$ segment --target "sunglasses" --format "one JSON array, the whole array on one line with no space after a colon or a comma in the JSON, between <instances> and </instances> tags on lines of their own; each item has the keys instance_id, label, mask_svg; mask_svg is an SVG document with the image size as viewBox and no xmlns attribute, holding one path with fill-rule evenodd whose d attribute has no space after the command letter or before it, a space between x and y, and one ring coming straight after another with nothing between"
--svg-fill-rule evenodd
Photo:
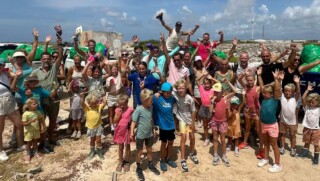
<instances>
[{"instance_id":1,"label":"sunglasses","mask_svg":"<svg viewBox=\"0 0 320 181\"><path fill-rule=\"evenodd\" d=\"M127 57L128 55L128 53L123 53L122 55L123 57Z\"/></svg>"},{"instance_id":2,"label":"sunglasses","mask_svg":"<svg viewBox=\"0 0 320 181\"><path fill-rule=\"evenodd\" d=\"M294 61L299 62L300 62L300 59L294 59Z\"/></svg>"},{"instance_id":3,"label":"sunglasses","mask_svg":"<svg viewBox=\"0 0 320 181\"><path fill-rule=\"evenodd\" d=\"M158 52L160 50L158 49L153 49L154 52Z\"/></svg>"},{"instance_id":4,"label":"sunglasses","mask_svg":"<svg viewBox=\"0 0 320 181\"><path fill-rule=\"evenodd\" d=\"M58 58L58 56L52 56L52 58Z\"/></svg>"}]
</instances>

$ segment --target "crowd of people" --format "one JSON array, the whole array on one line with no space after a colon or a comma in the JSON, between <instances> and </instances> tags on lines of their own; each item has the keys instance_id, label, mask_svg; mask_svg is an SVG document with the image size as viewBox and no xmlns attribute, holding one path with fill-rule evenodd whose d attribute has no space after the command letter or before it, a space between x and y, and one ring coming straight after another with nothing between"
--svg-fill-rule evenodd
<instances>
[{"instance_id":1,"label":"crowd of people","mask_svg":"<svg viewBox=\"0 0 320 181\"><path fill-rule=\"evenodd\" d=\"M141 156L145 148L147 153L148 169L156 175L160 174L152 155L152 149L155 134L159 134L161 143L160 154L160 169L167 172L167 165L175 169L178 165L172 158L172 148L176 136L180 136L180 166L183 172L188 172L186 149L186 140L190 140L190 153L189 157L193 164L199 164L195 143L202 140L195 140L195 129L203 127L203 148L208 147L211 138L213 145L213 165L218 165L221 160L226 166L230 166L226 153L232 150L237 158L240 154L239 150L248 148L250 134L259 141L258 166L263 167L269 163L269 153L271 145L274 154L275 162L267 171L274 173L282 170L280 156L286 153L285 143L286 135L290 135L290 156L295 157L308 157L310 144L314 145L313 165L318 165L320 132L319 128L320 106L320 95L313 92L313 88L310 84L304 94L300 92L300 76L313 67L320 64L320 60L308 65L301 65L301 59L296 45L291 43L289 59L281 63L277 61L285 55L275 56L265 46L261 46L261 64L248 63L249 53L244 51L240 53L238 66L231 68L228 61L236 50L237 39L233 40L231 51L226 54L216 52L216 47L223 43L224 33L219 31L220 40L211 42L209 33L204 33L202 39L192 42L191 37L199 27L199 25L189 32L181 31L182 23L177 21L174 29L164 22L162 12L156 17L169 34L167 40L162 32L160 36L160 45L148 45L148 52L143 49L137 36L133 36L134 52L121 51L121 55L115 63L108 60L107 56L95 51L95 40L89 40L88 44L89 52L84 52L78 46L78 41L75 35L74 46L78 53L74 58L74 66L69 68L65 77L61 67L63 56L62 37L57 35L57 50L51 54L45 51L41 56L42 66L36 69L31 68L38 44L38 30L33 31L34 40L32 50L29 54L22 50L17 50L9 59L13 67L6 71L4 59L0 61L0 160L5 161L9 159L3 148L2 134L6 117L14 123L13 133L11 143L16 143L18 152L25 150L25 162L30 163L33 157L42 159L45 153L55 152L51 147L60 145L55 134L56 122L59 112L59 80L65 79L70 99L70 109L68 134L77 139L82 138L81 121L85 116L86 135L90 138L90 147L89 160L97 154L100 159L104 159L101 140L105 133L102 118L102 111L107 105L108 119L114 143L119 145L119 162L116 172L128 172L130 168L131 143L135 141L136 157L136 172L139 180L145 180L141 165ZM302 104L305 114L303 120L303 140L305 144L301 153L296 151L296 139L299 109ZM217 154L220 141L222 155ZM45 124L45 117L49 117L49 126ZM133 97L133 105L129 105L129 98ZM180 38L187 35L186 43ZM86 62L85 67L81 66L82 61ZM50 35L45 42L51 41ZM244 125L240 124L244 119Z\"/></svg>"}]
</instances>

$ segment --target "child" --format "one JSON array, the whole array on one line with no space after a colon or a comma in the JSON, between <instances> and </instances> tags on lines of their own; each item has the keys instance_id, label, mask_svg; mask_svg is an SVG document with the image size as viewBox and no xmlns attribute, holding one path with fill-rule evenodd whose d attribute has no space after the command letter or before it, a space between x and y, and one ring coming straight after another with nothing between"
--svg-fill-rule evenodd
<instances>
[{"instance_id":1,"label":"child","mask_svg":"<svg viewBox=\"0 0 320 181\"><path fill-rule=\"evenodd\" d=\"M71 96L70 103L70 118L72 121L72 126L74 131L72 135L71 134L71 138L77 138L77 139L81 138L81 120L84 115L84 113L81 107L80 101L81 102L80 94L81 90L80 89L80 85L78 81L76 80L72 80L69 84L68 91Z\"/></svg>"},{"instance_id":2,"label":"child","mask_svg":"<svg viewBox=\"0 0 320 181\"><path fill-rule=\"evenodd\" d=\"M245 128L244 141L239 145L239 149L244 149L248 148L248 140L251 128L252 123L256 124L255 125L259 140L259 150L257 155L256 155L258 159L260 159L264 158L263 139L261 131L261 124L259 116L260 108L259 98L260 92L260 88L259 86L255 86L255 78L254 74L251 73L246 71L246 73L241 75L240 75L238 80L240 84L244 87L245 93L245 97L246 101L244 111L243 111L245 118ZM246 78L246 84L244 84L242 80L244 75L246 75L245 80Z\"/></svg>"},{"instance_id":3,"label":"child","mask_svg":"<svg viewBox=\"0 0 320 181\"><path fill-rule=\"evenodd\" d=\"M195 130L195 118L196 114L195 103L193 99L190 95L186 93L187 89L187 85L185 80L181 79L180 80L176 82L174 86L177 91L173 91L173 95L176 101L176 105L174 111L179 122L179 127L181 135L180 149L181 153L181 163L182 171L184 172L188 172L188 169L187 164L185 158L185 145L187 137L188 132L189 133L190 145L190 157L191 161L195 164L199 164L199 161L196 156L195 143L195 138L194 134Z\"/></svg>"},{"instance_id":4,"label":"child","mask_svg":"<svg viewBox=\"0 0 320 181\"><path fill-rule=\"evenodd\" d=\"M233 138L235 142L235 147L234 154L237 158L239 155L239 146L238 148L239 142L239 138L241 137L240 120L240 113L244 105L244 100L240 105L240 101L238 97L237 96L233 96L231 99L230 104L231 102L231 106L228 110L227 108L227 117L228 129L227 133L228 139L228 144L227 151L230 151L231 149L231 145Z\"/></svg>"},{"instance_id":5,"label":"child","mask_svg":"<svg viewBox=\"0 0 320 181\"><path fill-rule=\"evenodd\" d=\"M104 158L102 151L101 138L102 133L103 135L103 129L102 124L101 113L103 109L106 104L106 100L104 96L103 98L103 102L99 104L99 102L98 97L94 94L89 94L86 98L86 104L84 98L84 94L81 94L81 104L84 111L86 115L86 127L88 128L88 132L87 133L90 138L90 148L89 159L92 159L96 153L98 154L99 158L103 160ZM97 149L95 152L95 144L97 144Z\"/></svg>"},{"instance_id":6,"label":"child","mask_svg":"<svg viewBox=\"0 0 320 181\"><path fill-rule=\"evenodd\" d=\"M214 93L212 89L211 89L213 82L220 82L217 80L212 78L210 75L206 74L207 75L202 75L201 77L197 78L196 82L200 93L201 103L202 103L199 110L198 115L202 120L203 122L204 132L204 136L205 140L203 146L208 146L209 142L210 142L208 134L208 119L210 119L212 115L210 111L209 112L210 101L210 97L211 99L214 95ZM201 85L199 80L202 79L203 77L203 85L202 83Z\"/></svg>"},{"instance_id":7,"label":"child","mask_svg":"<svg viewBox=\"0 0 320 181\"><path fill-rule=\"evenodd\" d=\"M304 126L303 133L303 142L305 142L305 144L301 154L300 153L299 157L303 158L308 156L310 143L314 144L314 151L313 164L314 166L318 165L319 161L319 148L320 132L319 128L320 106L320 95L316 93L307 94L314 89L311 85L308 85L307 89L304 93L302 97L302 102L305 112L305 114L302 125Z\"/></svg>"},{"instance_id":8,"label":"child","mask_svg":"<svg viewBox=\"0 0 320 181\"><path fill-rule=\"evenodd\" d=\"M140 98L142 102L142 105L139 105L135 110L132 116L131 131L130 137L133 141L134 135L134 129L137 125L136 136L136 147L137 151L136 158L136 162L137 166L136 173L138 177L138 180L144 180L144 175L142 171L140 159L141 159L141 155L143 150L143 145L145 144L147 152L148 162L148 169L156 175L160 175L159 171L152 162L152 156L153 134L153 130L154 128L152 116L152 93L151 91L147 89L143 89L140 94Z\"/></svg>"},{"instance_id":9,"label":"child","mask_svg":"<svg viewBox=\"0 0 320 181\"><path fill-rule=\"evenodd\" d=\"M119 144L119 163L116 169L117 172L120 173L122 172L122 167L124 168L124 172L126 172L130 171L130 167L129 160L131 151L130 150L130 133L131 117L133 112L133 108L129 107L128 106L128 101L129 97L124 94L122 94L118 96L117 101L118 105L116 109L115 110L114 123L116 124L113 141L118 144ZM124 143L126 146L125 158L123 161L123 155Z\"/></svg>"},{"instance_id":10,"label":"child","mask_svg":"<svg viewBox=\"0 0 320 181\"><path fill-rule=\"evenodd\" d=\"M109 115L109 119L111 130L112 134L113 133L115 124L113 120L114 118L115 113L115 109L117 105L117 95L119 95L120 91L123 86L122 84L120 72L119 72L117 67L114 65L111 70L111 76L107 78L106 83L107 91L109 92L107 98L108 111Z\"/></svg>"},{"instance_id":11,"label":"child","mask_svg":"<svg viewBox=\"0 0 320 181\"><path fill-rule=\"evenodd\" d=\"M172 86L170 83L166 82L162 84L161 89L161 94L157 93L153 96L154 117L155 123L159 126L160 130L160 138L161 142L160 155L161 160L160 161L160 167L162 171L167 171L167 164L173 168L176 168L177 166L175 162L171 160L171 157L173 144L175 137L175 129L173 113L173 109L174 103L175 101L173 96L172 95Z\"/></svg>"},{"instance_id":12,"label":"child","mask_svg":"<svg viewBox=\"0 0 320 181\"><path fill-rule=\"evenodd\" d=\"M300 93L300 85L299 78L298 76L294 76L294 81L296 85L296 87L294 84L290 83L284 86L284 92L281 97L280 100L281 104L280 121L280 126L281 144L280 153L281 155L285 154L285 141L286 133L289 133L290 137L291 146L291 150L290 155L293 157L297 156L296 155L296 138L297 126L296 113L295 115L298 99L299 101Z\"/></svg>"},{"instance_id":13,"label":"child","mask_svg":"<svg viewBox=\"0 0 320 181\"><path fill-rule=\"evenodd\" d=\"M42 154L38 152L38 140L40 137L40 132L45 134L45 120L43 114L38 110L38 106L37 99L35 98L29 98L23 108L24 114L23 112L22 119L22 123L24 127L24 140L27 144L26 145L26 156L25 161L26 163L30 163L31 159L31 147L32 145L34 152L35 150L35 157L36 157L42 160L43 156Z\"/></svg>"},{"instance_id":14,"label":"child","mask_svg":"<svg viewBox=\"0 0 320 181\"><path fill-rule=\"evenodd\" d=\"M227 131L228 127L226 117L227 104L227 100L234 96L234 95L236 91L234 86L226 79L224 79L225 83L229 85L232 91L233 92L231 92L224 96L223 91L222 85L223 84L219 83L214 84L212 88L214 92L215 97L214 95L212 102L214 106L215 110L214 114L212 115L210 123L213 134L213 151L214 149L213 165L218 165L220 159L218 155L218 138L220 134L220 138L222 150L222 155L223 153L222 159L225 165L229 168L230 164L227 158L226 153L226 148L225 135Z\"/></svg>"},{"instance_id":15,"label":"child","mask_svg":"<svg viewBox=\"0 0 320 181\"><path fill-rule=\"evenodd\" d=\"M258 163L258 167L262 167L269 163L269 153L270 145L272 146L274 153L275 160L274 161L274 165L268 169L269 172L274 173L282 171L282 168L280 164L280 154L277 142L278 138L279 130L277 120L277 108L279 99L281 95L281 81L284 77L284 73L277 70L273 73L275 84L274 88L270 85L264 86L263 81L261 76L262 68L260 67L257 72L260 87L262 91L263 99L261 103L260 118L261 116L261 127L264 143L264 158Z\"/></svg>"}]
</instances>

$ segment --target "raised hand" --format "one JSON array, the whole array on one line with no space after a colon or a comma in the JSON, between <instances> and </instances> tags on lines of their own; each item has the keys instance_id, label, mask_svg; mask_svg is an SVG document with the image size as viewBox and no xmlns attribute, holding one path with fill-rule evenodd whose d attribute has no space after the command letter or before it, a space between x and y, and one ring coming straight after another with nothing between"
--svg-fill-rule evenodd
<instances>
[{"instance_id":1,"label":"raised hand","mask_svg":"<svg viewBox=\"0 0 320 181\"><path fill-rule=\"evenodd\" d=\"M235 46L237 46L238 42L237 37L234 37L232 44Z\"/></svg>"},{"instance_id":2,"label":"raised hand","mask_svg":"<svg viewBox=\"0 0 320 181\"><path fill-rule=\"evenodd\" d=\"M184 40L183 38L180 38L178 42L178 44L180 47L183 46Z\"/></svg>"},{"instance_id":3,"label":"raised hand","mask_svg":"<svg viewBox=\"0 0 320 181\"><path fill-rule=\"evenodd\" d=\"M161 42L165 41L165 37L164 33L160 33L160 38Z\"/></svg>"},{"instance_id":4,"label":"raised hand","mask_svg":"<svg viewBox=\"0 0 320 181\"><path fill-rule=\"evenodd\" d=\"M300 79L299 76L295 75L293 80L294 80L295 83L299 83Z\"/></svg>"},{"instance_id":5,"label":"raised hand","mask_svg":"<svg viewBox=\"0 0 320 181\"><path fill-rule=\"evenodd\" d=\"M139 39L137 35L133 35L132 40L134 43L138 43L139 41Z\"/></svg>"},{"instance_id":6,"label":"raised hand","mask_svg":"<svg viewBox=\"0 0 320 181\"><path fill-rule=\"evenodd\" d=\"M275 80L278 79L279 74L279 70L277 69L273 72L272 73Z\"/></svg>"},{"instance_id":7,"label":"raised hand","mask_svg":"<svg viewBox=\"0 0 320 181\"><path fill-rule=\"evenodd\" d=\"M285 75L285 72L283 71L279 71L278 75L278 79L283 80Z\"/></svg>"},{"instance_id":8,"label":"raised hand","mask_svg":"<svg viewBox=\"0 0 320 181\"><path fill-rule=\"evenodd\" d=\"M223 35L223 31L219 31L218 33L219 35Z\"/></svg>"},{"instance_id":9,"label":"raised hand","mask_svg":"<svg viewBox=\"0 0 320 181\"><path fill-rule=\"evenodd\" d=\"M309 91L312 91L314 89L312 85L310 83L307 87L308 92Z\"/></svg>"},{"instance_id":10,"label":"raised hand","mask_svg":"<svg viewBox=\"0 0 320 181\"><path fill-rule=\"evenodd\" d=\"M33 28L32 33L32 34L34 37L38 37L39 35L37 28Z\"/></svg>"},{"instance_id":11,"label":"raised hand","mask_svg":"<svg viewBox=\"0 0 320 181\"><path fill-rule=\"evenodd\" d=\"M47 35L49 36L46 36L45 42L48 43L52 40L52 36L51 35Z\"/></svg>"},{"instance_id":12,"label":"raised hand","mask_svg":"<svg viewBox=\"0 0 320 181\"><path fill-rule=\"evenodd\" d=\"M20 77L23 73L23 71L19 69L17 70L16 71L15 77L16 75L16 77Z\"/></svg>"}]
</instances>

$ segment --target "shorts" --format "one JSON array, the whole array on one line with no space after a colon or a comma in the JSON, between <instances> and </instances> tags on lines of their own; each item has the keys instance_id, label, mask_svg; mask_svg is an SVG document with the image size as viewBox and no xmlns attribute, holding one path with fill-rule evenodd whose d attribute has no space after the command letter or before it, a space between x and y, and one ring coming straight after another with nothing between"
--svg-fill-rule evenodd
<instances>
[{"instance_id":1,"label":"shorts","mask_svg":"<svg viewBox=\"0 0 320 181\"><path fill-rule=\"evenodd\" d=\"M39 131L34 131L24 132L24 141L28 142L33 140L41 138L40 137L40 131L38 130Z\"/></svg>"},{"instance_id":2,"label":"shorts","mask_svg":"<svg viewBox=\"0 0 320 181\"><path fill-rule=\"evenodd\" d=\"M290 135L295 135L297 131L297 126L295 125L289 125L283 122L278 123L280 124L280 128L279 129L280 133L286 134L285 133L289 132Z\"/></svg>"},{"instance_id":3,"label":"shorts","mask_svg":"<svg viewBox=\"0 0 320 181\"><path fill-rule=\"evenodd\" d=\"M160 129L159 132L160 132L160 136L159 140L164 141L162 142L173 141L175 138L175 129L171 130L166 130Z\"/></svg>"},{"instance_id":4,"label":"shorts","mask_svg":"<svg viewBox=\"0 0 320 181\"><path fill-rule=\"evenodd\" d=\"M108 107L112 107L117 106L117 96L112 95L108 95L107 100L107 105Z\"/></svg>"},{"instance_id":5,"label":"shorts","mask_svg":"<svg viewBox=\"0 0 320 181\"><path fill-rule=\"evenodd\" d=\"M268 133L269 136L275 138L277 138L279 135L279 127L277 122L272 124L267 124L261 123L262 132L263 134Z\"/></svg>"},{"instance_id":6,"label":"shorts","mask_svg":"<svg viewBox=\"0 0 320 181\"><path fill-rule=\"evenodd\" d=\"M45 115L49 117L49 121L51 119L57 119L58 114L59 112L60 106L60 102L56 102L49 100L49 102L44 102L43 106L42 104Z\"/></svg>"},{"instance_id":7,"label":"shorts","mask_svg":"<svg viewBox=\"0 0 320 181\"><path fill-rule=\"evenodd\" d=\"M88 128L87 135L88 136L91 138L97 136L101 136L103 133L103 128L101 125L97 128L91 129Z\"/></svg>"},{"instance_id":8,"label":"shorts","mask_svg":"<svg viewBox=\"0 0 320 181\"><path fill-rule=\"evenodd\" d=\"M18 110L18 107L16 103L15 97L12 95L8 95L8 97L4 96L0 96L0 116L7 115L12 113L17 110Z\"/></svg>"},{"instance_id":9,"label":"shorts","mask_svg":"<svg viewBox=\"0 0 320 181\"><path fill-rule=\"evenodd\" d=\"M311 143L315 146L319 146L320 134L320 130L316 129L314 129L304 128L303 131L303 142L310 143Z\"/></svg>"},{"instance_id":10,"label":"shorts","mask_svg":"<svg viewBox=\"0 0 320 181\"><path fill-rule=\"evenodd\" d=\"M248 119L259 120L259 114L260 110L258 109L250 109L246 107L245 106L243 113L245 117L246 118Z\"/></svg>"},{"instance_id":11,"label":"shorts","mask_svg":"<svg viewBox=\"0 0 320 181\"><path fill-rule=\"evenodd\" d=\"M211 121L210 126L211 124L211 128L213 131L217 131L222 133L226 133L228 129L228 126L226 121L218 122L220 121Z\"/></svg>"},{"instance_id":12,"label":"shorts","mask_svg":"<svg viewBox=\"0 0 320 181\"><path fill-rule=\"evenodd\" d=\"M187 122L181 121L179 121L179 132L182 134L193 133L194 132L192 128L191 129L191 125L186 123Z\"/></svg>"},{"instance_id":13,"label":"shorts","mask_svg":"<svg viewBox=\"0 0 320 181\"><path fill-rule=\"evenodd\" d=\"M194 88L194 97L198 98L202 97L200 95L200 93L199 89L197 85L195 85Z\"/></svg>"},{"instance_id":14,"label":"shorts","mask_svg":"<svg viewBox=\"0 0 320 181\"><path fill-rule=\"evenodd\" d=\"M143 145L144 143L147 148L148 148L152 147L153 143L153 136L151 136L151 137L143 139L140 139L136 138L136 148L137 150L141 150L143 149Z\"/></svg>"},{"instance_id":15,"label":"shorts","mask_svg":"<svg viewBox=\"0 0 320 181\"><path fill-rule=\"evenodd\" d=\"M200 116L202 118L210 119L212 115L212 113L210 113L209 108L209 107L202 105L201 106L198 112L198 116Z\"/></svg>"}]
</instances>

